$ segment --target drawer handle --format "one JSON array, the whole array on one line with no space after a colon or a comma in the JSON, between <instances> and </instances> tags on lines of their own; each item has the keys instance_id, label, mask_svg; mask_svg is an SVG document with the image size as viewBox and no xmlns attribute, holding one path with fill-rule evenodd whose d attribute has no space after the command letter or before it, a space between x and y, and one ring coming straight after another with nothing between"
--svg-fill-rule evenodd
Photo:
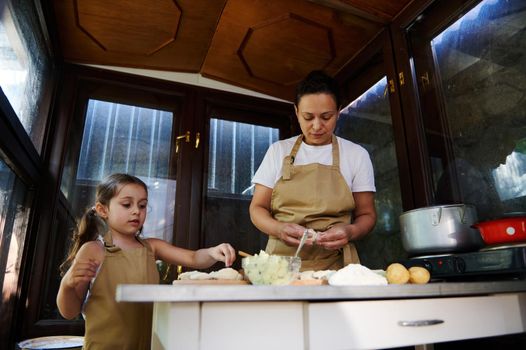
<instances>
[{"instance_id":1,"label":"drawer handle","mask_svg":"<svg viewBox=\"0 0 526 350\"><path fill-rule=\"evenodd\" d=\"M404 327L414 327L429 326L444 323L444 321L439 319L432 319L430 320L426 320L406 321L400 321L399 320L398 325Z\"/></svg>"}]
</instances>

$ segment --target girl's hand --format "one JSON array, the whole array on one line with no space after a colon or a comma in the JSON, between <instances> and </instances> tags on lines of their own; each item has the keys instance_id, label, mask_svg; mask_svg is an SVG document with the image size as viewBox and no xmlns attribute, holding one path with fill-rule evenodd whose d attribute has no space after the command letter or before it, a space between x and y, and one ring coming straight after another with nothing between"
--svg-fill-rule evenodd
<instances>
[{"instance_id":1,"label":"girl's hand","mask_svg":"<svg viewBox=\"0 0 526 350\"><path fill-rule=\"evenodd\" d=\"M306 228L300 225L291 223L281 223L278 232L278 238L282 241L289 246L298 246L302 236Z\"/></svg>"},{"instance_id":2,"label":"girl's hand","mask_svg":"<svg viewBox=\"0 0 526 350\"><path fill-rule=\"evenodd\" d=\"M224 262L226 267L228 267L232 265L236 258L236 253L234 249L230 244L226 243L223 243L219 245L211 248L209 248L209 253L211 257L217 261L222 261Z\"/></svg>"},{"instance_id":3,"label":"girl's hand","mask_svg":"<svg viewBox=\"0 0 526 350\"><path fill-rule=\"evenodd\" d=\"M86 284L90 282L92 278L94 278L97 272L97 270L100 264L99 262L93 259L79 259L75 258L70 268L64 277L64 282L65 286L74 289L81 284Z\"/></svg>"},{"instance_id":4,"label":"girl's hand","mask_svg":"<svg viewBox=\"0 0 526 350\"><path fill-rule=\"evenodd\" d=\"M325 248L329 250L335 250L340 248L347 244L349 240L349 235L347 231L351 225L341 224L337 224L332 227L326 231L318 233L316 240L316 244Z\"/></svg>"}]
</instances>

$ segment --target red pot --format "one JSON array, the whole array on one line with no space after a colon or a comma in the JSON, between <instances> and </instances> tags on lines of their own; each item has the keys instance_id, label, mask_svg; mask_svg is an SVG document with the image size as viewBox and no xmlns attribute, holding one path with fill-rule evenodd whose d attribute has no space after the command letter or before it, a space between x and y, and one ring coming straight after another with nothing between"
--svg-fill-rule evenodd
<instances>
[{"instance_id":1,"label":"red pot","mask_svg":"<svg viewBox=\"0 0 526 350\"><path fill-rule=\"evenodd\" d=\"M505 243L526 241L526 217L513 217L509 218L505 218L478 223L471 225L479 230L484 241L488 245Z\"/></svg>"}]
</instances>

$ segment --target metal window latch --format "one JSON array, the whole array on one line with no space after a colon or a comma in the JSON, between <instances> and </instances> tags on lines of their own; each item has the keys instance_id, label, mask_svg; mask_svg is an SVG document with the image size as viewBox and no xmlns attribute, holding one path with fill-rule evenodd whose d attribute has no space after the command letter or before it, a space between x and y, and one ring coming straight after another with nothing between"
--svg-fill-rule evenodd
<instances>
[{"instance_id":1,"label":"metal window latch","mask_svg":"<svg viewBox=\"0 0 526 350\"><path fill-rule=\"evenodd\" d=\"M425 87L429 85L430 85L430 81L428 72L424 72L426 73L420 76L422 86Z\"/></svg>"},{"instance_id":2,"label":"metal window latch","mask_svg":"<svg viewBox=\"0 0 526 350\"><path fill-rule=\"evenodd\" d=\"M403 86L405 83L404 75L403 72L400 72L399 75L399 80L400 86Z\"/></svg>"},{"instance_id":3,"label":"metal window latch","mask_svg":"<svg viewBox=\"0 0 526 350\"><path fill-rule=\"evenodd\" d=\"M180 140L184 139L185 141L185 142L189 143L190 141L191 136L190 131L186 131L186 133L182 135L177 136L176 139L176 154L178 153L179 149L179 144Z\"/></svg>"},{"instance_id":4,"label":"metal window latch","mask_svg":"<svg viewBox=\"0 0 526 350\"><path fill-rule=\"evenodd\" d=\"M195 145L196 150L199 146L200 140L200 132L197 132L196 134Z\"/></svg>"},{"instance_id":5,"label":"metal window latch","mask_svg":"<svg viewBox=\"0 0 526 350\"><path fill-rule=\"evenodd\" d=\"M394 81L393 79L389 79L388 82L389 88L389 92L391 93L395 93L395 86ZM384 93L384 98L385 96L387 91L387 87L386 86L386 91Z\"/></svg>"}]
</instances>

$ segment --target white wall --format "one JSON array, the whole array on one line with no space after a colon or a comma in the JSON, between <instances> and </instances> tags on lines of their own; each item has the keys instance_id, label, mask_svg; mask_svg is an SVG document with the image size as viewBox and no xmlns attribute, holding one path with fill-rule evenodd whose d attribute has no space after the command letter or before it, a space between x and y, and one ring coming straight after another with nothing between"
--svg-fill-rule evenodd
<instances>
[{"instance_id":1,"label":"white wall","mask_svg":"<svg viewBox=\"0 0 526 350\"><path fill-rule=\"evenodd\" d=\"M181 83L236 93L252 96L265 99L289 103L291 102L253 91L210 79L202 76L196 73L185 73L164 71L132 68L112 66L94 65L88 65L88 66L132 74Z\"/></svg>"}]
</instances>

